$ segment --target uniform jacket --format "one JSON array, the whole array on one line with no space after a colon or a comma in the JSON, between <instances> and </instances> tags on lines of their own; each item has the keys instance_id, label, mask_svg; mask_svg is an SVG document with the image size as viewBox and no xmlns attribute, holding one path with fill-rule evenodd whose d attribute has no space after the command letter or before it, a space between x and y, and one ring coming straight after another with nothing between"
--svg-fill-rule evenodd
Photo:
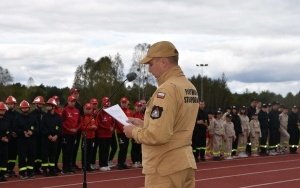
<instances>
[{"instance_id":1,"label":"uniform jacket","mask_svg":"<svg viewBox=\"0 0 300 188\"><path fill-rule=\"evenodd\" d=\"M9 122L9 126L10 132L13 132L14 131L13 122L15 118L19 113L20 112L18 112L14 109L12 110L10 109L6 111L4 115L4 116Z\"/></svg>"},{"instance_id":2,"label":"uniform jacket","mask_svg":"<svg viewBox=\"0 0 300 188\"><path fill-rule=\"evenodd\" d=\"M256 108L251 106L249 106L247 110L247 115L249 119L249 121L250 121L252 117L256 112Z\"/></svg>"},{"instance_id":3,"label":"uniform jacket","mask_svg":"<svg viewBox=\"0 0 300 188\"><path fill-rule=\"evenodd\" d=\"M289 114L288 121L288 128L289 132L291 132L296 129L298 129L298 127L297 123L299 123L299 115L296 113L292 112Z\"/></svg>"},{"instance_id":4,"label":"uniform jacket","mask_svg":"<svg viewBox=\"0 0 300 188\"><path fill-rule=\"evenodd\" d=\"M269 118L268 113L263 111L262 109L258 114L258 119L260 123L260 128L266 130L269 128Z\"/></svg>"},{"instance_id":5,"label":"uniform jacket","mask_svg":"<svg viewBox=\"0 0 300 188\"><path fill-rule=\"evenodd\" d=\"M9 140L11 135L9 124L8 118L7 120L5 117L1 117L3 118L0 118L0 141L1 143L1 138L6 136Z\"/></svg>"},{"instance_id":6,"label":"uniform jacket","mask_svg":"<svg viewBox=\"0 0 300 188\"><path fill-rule=\"evenodd\" d=\"M249 134L250 131L249 118L249 117L245 115L239 115L241 124L242 131L243 133L246 129L247 130Z\"/></svg>"},{"instance_id":7,"label":"uniform jacket","mask_svg":"<svg viewBox=\"0 0 300 188\"><path fill-rule=\"evenodd\" d=\"M259 133L261 138L261 133L260 124L258 120L251 120L250 123L250 136L253 137L257 134L254 133Z\"/></svg>"},{"instance_id":8,"label":"uniform jacket","mask_svg":"<svg viewBox=\"0 0 300 188\"><path fill-rule=\"evenodd\" d=\"M234 128L234 124L231 122L224 121L223 125L224 129L224 136L225 138L229 138L231 137L235 139L236 137Z\"/></svg>"},{"instance_id":9,"label":"uniform jacket","mask_svg":"<svg viewBox=\"0 0 300 188\"><path fill-rule=\"evenodd\" d=\"M124 129L123 128L124 125L118 122L117 121L117 125L116 129L117 127L116 131L117 129L117 134L122 133L123 133ZM131 110L127 108L122 108L122 109L127 117L133 117L133 114Z\"/></svg>"},{"instance_id":10,"label":"uniform jacket","mask_svg":"<svg viewBox=\"0 0 300 188\"><path fill-rule=\"evenodd\" d=\"M242 130L241 123L239 115L231 113L232 117L232 121L234 125L234 129L237 136L238 135L242 133Z\"/></svg>"},{"instance_id":11,"label":"uniform jacket","mask_svg":"<svg viewBox=\"0 0 300 188\"><path fill-rule=\"evenodd\" d=\"M25 137L24 131L28 131L31 130L33 134L28 138L32 138L35 137L39 130L38 129L38 122L36 117L31 113L26 114L20 113L22 114L18 114L14 120L14 125L15 131L18 136L18 138L27 138L29 137Z\"/></svg>"},{"instance_id":12,"label":"uniform jacket","mask_svg":"<svg viewBox=\"0 0 300 188\"><path fill-rule=\"evenodd\" d=\"M222 118L218 119L214 118L212 122L211 121L209 128L210 126L210 134L213 134L211 135L215 134L220 136L224 135L224 129L223 124L224 120Z\"/></svg>"},{"instance_id":13,"label":"uniform jacket","mask_svg":"<svg viewBox=\"0 0 300 188\"><path fill-rule=\"evenodd\" d=\"M198 112L196 120L197 121L200 120L204 120L202 121L205 122L208 126L209 124L209 120L208 115L206 111L202 110L201 110L199 107ZM195 129L199 129L203 131L206 131L207 127L203 125L199 124L198 125L196 121L196 123L195 124Z\"/></svg>"},{"instance_id":14,"label":"uniform jacket","mask_svg":"<svg viewBox=\"0 0 300 188\"><path fill-rule=\"evenodd\" d=\"M116 125L116 121L107 113L103 110L102 110L98 113L97 120L98 124L98 128L97 133L98 137L103 138L111 138L112 136L113 130L114 130Z\"/></svg>"},{"instance_id":15,"label":"uniform jacket","mask_svg":"<svg viewBox=\"0 0 300 188\"><path fill-rule=\"evenodd\" d=\"M281 127L285 130L287 130L288 120L288 114L281 113L279 116L280 126Z\"/></svg>"},{"instance_id":16,"label":"uniform jacket","mask_svg":"<svg viewBox=\"0 0 300 188\"><path fill-rule=\"evenodd\" d=\"M38 130L40 130L40 129L42 118L45 113L45 112L39 109L34 109L34 110L30 112L34 117L36 117L38 124L38 128L39 126Z\"/></svg>"},{"instance_id":17,"label":"uniform jacket","mask_svg":"<svg viewBox=\"0 0 300 188\"><path fill-rule=\"evenodd\" d=\"M84 133L86 129L86 138L91 139L91 138L95 138L95 135L97 130L93 129L92 127L93 125L97 127L96 118L95 120L92 114L85 114L82 119L80 127L81 127L82 135L82 137L84 137Z\"/></svg>"},{"instance_id":18,"label":"uniform jacket","mask_svg":"<svg viewBox=\"0 0 300 188\"><path fill-rule=\"evenodd\" d=\"M280 126L279 116L280 112L273 109L272 109L269 114L270 123L269 124L269 128L279 130Z\"/></svg>"},{"instance_id":19,"label":"uniform jacket","mask_svg":"<svg viewBox=\"0 0 300 188\"><path fill-rule=\"evenodd\" d=\"M40 131L42 135L47 137L51 135L52 136L56 136L54 135L60 136L62 132L62 121L60 115L56 113L52 114L49 112L47 112L44 116L43 114L42 122L41 126Z\"/></svg>"},{"instance_id":20,"label":"uniform jacket","mask_svg":"<svg viewBox=\"0 0 300 188\"><path fill-rule=\"evenodd\" d=\"M189 168L197 169L192 150L191 143L193 130L198 109L198 94L195 88L185 76L179 66L175 66L163 74L158 79L158 87L147 104L144 119L144 123L143 128L134 128L132 132L134 140L142 144L143 170L143 174L152 174L157 173L161 176L167 175Z\"/></svg>"},{"instance_id":21,"label":"uniform jacket","mask_svg":"<svg viewBox=\"0 0 300 188\"><path fill-rule=\"evenodd\" d=\"M62 120L63 128L62 130L63 134L77 134L75 133L70 132L70 129L74 129L79 130L80 128L80 123L81 117L78 109L74 107L71 107L67 106L63 109L62 116Z\"/></svg>"}]
</instances>

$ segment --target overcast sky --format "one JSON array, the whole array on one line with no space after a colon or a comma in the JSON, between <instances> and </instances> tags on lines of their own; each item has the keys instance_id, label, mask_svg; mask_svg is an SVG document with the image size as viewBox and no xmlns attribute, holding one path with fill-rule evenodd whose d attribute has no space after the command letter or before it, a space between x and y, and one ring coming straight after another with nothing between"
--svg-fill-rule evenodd
<instances>
[{"instance_id":1,"label":"overcast sky","mask_svg":"<svg viewBox=\"0 0 300 188\"><path fill-rule=\"evenodd\" d=\"M268 90L285 96L288 92L299 93L300 86L300 1L296 0L157 0L148 1L136 0L25 0L3 1L0 5L0 66L8 69L14 78L14 82L19 82L26 85L29 77L33 78L36 85L43 84L47 86L71 87L77 66L84 64L87 57L97 60L104 56L120 54L125 66L126 75L130 67L135 44L146 43L152 44L157 41L168 40L174 43L180 54L180 65L188 77L201 73L201 68L195 65L202 63L209 64L203 70L204 75L213 78L220 78L223 71L228 79L229 88L233 92L242 93L247 90L259 92Z\"/></svg>"}]
</instances>

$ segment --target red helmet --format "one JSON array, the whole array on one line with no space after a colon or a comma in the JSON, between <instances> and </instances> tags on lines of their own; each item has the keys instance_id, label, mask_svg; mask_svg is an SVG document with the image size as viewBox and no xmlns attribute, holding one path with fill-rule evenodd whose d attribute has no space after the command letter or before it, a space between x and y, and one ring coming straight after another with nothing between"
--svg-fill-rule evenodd
<instances>
[{"instance_id":1,"label":"red helmet","mask_svg":"<svg viewBox=\"0 0 300 188\"><path fill-rule=\"evenodd\" d=\"M103 97L102 100L102 106L105 107L109 107L110 105L110 101L108 97Z\"/></svg>"},{"instance_id":2,"label":"red helmet","mask_svg":"<svg viewBox=\"0 0 300 188\"><path fill-rule=\"evenodd\" d=\"M47 104L54 105L52 106L57 106L56 100L53 98L49 98L51 99L47 99L49 100L45 103Z\"/></svg>"},{"instance_id":3,"label":"red helmet","mask_svg":"<svg viewBox=\"0 0 300 188\"><path fill-rule=\"evenodd\" d=\"M60 98L59 97L55 95L56 96L52 96L52 98L56 100L60 100Z\"/></svg>"},{"instance_id":4,"label":"red helmet","mask_svg":"<svg viewBox=\"0 0 300 188\"><path fill-rule=\"evenodd\" d=\"M90 101L91 104L98 104L98 100L96 98L92 98Z\"/></svg>"},{"instance_id":5,"label":"red helmet","mask_svg":"<svg viewBox=\"0 0 300 188\"><path fill-rule=\"evenodd\" d=\"M23 100L20 104L20 108L30 108L30 104L25 100Z\"/></svg>"},{"instance_id":6,"label":"red helmet","mask_svg":"<svg viewBox=\"0 0 300 188\"><path fill-rule=\"evenodd\" d=\"M17 102L17 101L13 96L9 96L6 100L6 103L12 103L16 104Z\"/></svg>"},{"instance_id":7,"label":"red helmet","mask_svg":"<svg viewBox=\"0 0 300 188\"><path fill-rule=\"evenodd\" d=\"M37 96L32 103L35 104L46 104L44 102L44 98L41 96Z\"/></svg>"},{"instance_id":8,"label":"red helmet","mask_svg":"<svg viewBox=\"0 0 300 188\"><path fill-rule=\"evenodd\" d=\"M7 110L7 106L2 102L0 102L0 110L5 110L6 111Z\"/></svg>"}]
</instances>

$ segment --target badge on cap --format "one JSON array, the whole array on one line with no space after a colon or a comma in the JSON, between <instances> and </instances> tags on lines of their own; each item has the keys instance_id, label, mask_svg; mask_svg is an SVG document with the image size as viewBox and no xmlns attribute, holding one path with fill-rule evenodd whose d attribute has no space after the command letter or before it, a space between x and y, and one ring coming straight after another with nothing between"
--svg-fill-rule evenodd
<instances>
[{"instance_id":1,"label":"badge on cap","mask_svg":"<svg viewBox=\"0 0 300 188\"><path fill-rule=\"evenodd\" d=\"M163 110L163 108L158 106L153 106L152 110L150 114L150 117L153 119L159 119L161 117Z\"/></svg>"},{"instance_id":2,"label":"badge on cap","mask_svg":"<svg viewBox=\"0 0 300 188\"><path fill-rule=\"evenodd\" d=\"M164 99L164 98L166 94L162 92L158 92L157 97L157 98Z\"/></svg>"}]
</instances>

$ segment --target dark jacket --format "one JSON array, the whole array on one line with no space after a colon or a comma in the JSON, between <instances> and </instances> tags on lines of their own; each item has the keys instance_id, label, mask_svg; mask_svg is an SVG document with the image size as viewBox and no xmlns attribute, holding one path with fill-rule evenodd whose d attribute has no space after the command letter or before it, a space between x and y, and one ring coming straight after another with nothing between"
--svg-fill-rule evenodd
<instances>
[{"instance_id":1,"label":"dark jacket","mask_svg":"<svg viewBox=\"0 0 300 188\"><path fill-rule=\"evenodd\" d=\"M52 136L56 136L54 135L60 136L62 132L62 121L60 115L56 113L52 114L48 112L48 113L45 114L42 119L42 122L40 131L43 136L47 136L47 137L51 135Z\"/></svg>"},{"instance_id":2,"label":"dark jacket","mask_svg":"<svg viewBox=\"0 0 300 188\"><path fill-rule=\"evenodd\" d=\"M6 136L9 140L10 138L11 133L10 131L8 118L7 120L5 117L1 117L3 118L0 118L0 141L1 143L1 138Z\"/></svg>"},{"instance_id":3,"label":"dark jacket","mask_svg":"<svg viewBox=\"0 0 300 188\"><path fill-rule=\"evenodd\" d=\"M269 127L269 118L268 113L263 111L264 110L260 110L258 114L258 119L260 123L260 128L263 129L268 129Z\"/></svg>"},{"instance_id":4,"label":"dark jacket","mask_svg":"<svg viewBox=\"0 0 300 188\"><path fill-rule=\"evenodd\" d=\"M33 137L35 137L39 130L38 129L38 123L36 117L31 114L33 113L26 114L26 115L22 113L22 114L17 115L14 121L14 125L15 131L17 134L19 138L26 138L24 134L24 131L28 131L30 130L34 133L30 136Z\"/></svg>"},{"instance_id":5,"label":"dark jacket","mask_svg":"<svg viewBox=\"0 0 300 188\"><path fill-rule=\"evenodd\" d=\"M269 114L270 123L269 124L269 128L274 129L275 129L279 130L280 126L280 122L279 118L280 112L273 109L272 109Z\"/></svg>"}]
</instances>

